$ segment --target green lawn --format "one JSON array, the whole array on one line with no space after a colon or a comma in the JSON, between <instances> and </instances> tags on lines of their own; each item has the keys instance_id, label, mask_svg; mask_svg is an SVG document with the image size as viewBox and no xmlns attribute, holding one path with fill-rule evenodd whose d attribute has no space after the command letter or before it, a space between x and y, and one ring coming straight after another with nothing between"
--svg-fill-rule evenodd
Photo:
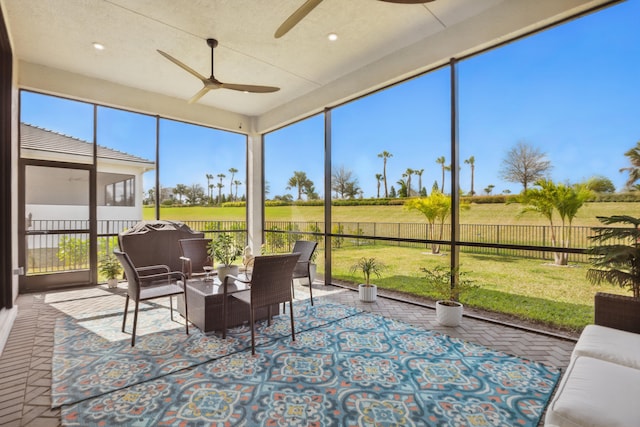
<instances>
[{"instance_id":1,"label":"green lawn","mask_svg":"<svg viewBox=\"0 0 640 427\"><path fill-rule=\"evenodd\" d=\"M520 204L472 204L470 209L461 212L461 224L539 225L548 225L548 221L538 215L531 213L519 215L522 208ZM401 206L338 206L333 208L332 216L334 222L418 223L424 222L424 216L416 211L407 211ZM161 207L161 218L179 220L245 220L246 208L228 207ZM608 202L610 203L588 203L579 210L577 215L573 222L573 226L590 226L599 225L596 216L608 216L622 213L633 216L640 217L640 203ZM267 221L323 221L324 209L319 206L280 206L264 208ZM144 219L153 219L155 213L154 209L146 207L143 211Z\"/></svg>"},{"instance_id":2,"label":"green lawn","mask_svg":"<svg viewBox=\"0 0 640 427\"><path fill-rule=\"evenodd\" d=\"M558 328L578 332L586 325L593 322L593 299L596 292L607 292L625 294L624 290L606 285L591 285L585 277L588 264L572 264L566 267L554 266L551 261L487 255L461 254L461 271L478 287L460 298L466 305L492 311L505 313ZM433 256L426 249L376 245L367 247L334 249L332 255L332 273L335 278L362 284L363 279L360 275L351 273L349 268L361 257L375 257L385 263L388 267L379 278L372 278L372 282L383 288L436 299L437 295L425 282L421 267L432 269L437 265L448 267L449 255Z\"/></svg>"}]
</instances>

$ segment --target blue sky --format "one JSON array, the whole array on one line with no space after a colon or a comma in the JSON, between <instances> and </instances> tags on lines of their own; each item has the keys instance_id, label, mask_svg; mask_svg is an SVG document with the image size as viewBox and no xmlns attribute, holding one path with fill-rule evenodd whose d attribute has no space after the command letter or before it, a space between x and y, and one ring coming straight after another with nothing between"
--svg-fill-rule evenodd
<instances>
[{"instance_id":1,"label":"blue sky","mask_svg":"<svg viewBox=\"0 0 640 427\"><path fill-rule=\"evenodd\" d=\"M480 193L490 184L495 186L493 194L507 190L516 193L522 190L521 184L505 182L498 174L506 152L521 140L545 152L553 167L549 175L554 181L575 183L596 175L608 177L620 191L627 177L619 169L629 165L623 153L640 141L640 40L640 0L632 0L465 60L459 63L459 98L460 184L464 192L470 189L470 169L462 160L475 156L475 192ZM382 160L376 155L384 150L392 153L387 170L389 186L396 183L407 169L424 169L422 182L429 192L434 181L441 182L441 167L435 160L442 155L450 162L449 87L449 69L442 69L334 109L332 113L333 165L351 170L367 198L377 194L375 174L382 173ZM161 183L166 186L198 183L206 187L206 174L224 173L226 186L230 167L238 169L238 179L245 181L245 138L241 135L163 120L159 136L163 142L161 154ZM270 187L270 196L296 192L285 188L294 171L304 171L315 184L318 193L323 194L323 118L321 114L267 135L265 141L265 175ZM98 114L98 139L101 144L153 160L155 150L155 122L153 117L101 108ZM65 100L46 100L25 93L22 114L23 121L87 140L92 140L92 106ZM202 154L198 156L190 155L188 167L175 159L183 159L186 152ZM418 178L413 176L414 188Z\"/></svg>"}]
</instances>

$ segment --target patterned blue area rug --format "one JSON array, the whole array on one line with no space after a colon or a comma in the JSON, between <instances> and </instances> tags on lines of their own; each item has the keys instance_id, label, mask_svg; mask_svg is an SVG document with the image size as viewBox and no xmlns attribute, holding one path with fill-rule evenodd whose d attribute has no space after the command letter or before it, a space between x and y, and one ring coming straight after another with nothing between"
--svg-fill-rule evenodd
<instances>
[{"instance_id":1,"label":"patterned blue area rug","mask_svg":"<svg viewBox=\"0 0 640 427\"><path fill-rule=\"evenodd\" d=\"M138 384L250 348L250 330L248 325L229 329L226 340L221 339L220 334L204 333L194 326L190 328L190 335L186 336L182 317L174 314L175 321L171 321L167 307L147 304L139 316L135 348L130 345L131 335L121 332L122 312L108 312L81 319L66 317L57 321L54 334L54 347L52 361L52 408L76 402ZM300 332L321 326L358 313L357 309L335 304L316 304L313 308L306 301L294 302L295 330ZM260 345L284 337L291 338L289 314L275 317L270 327L265 320L256 326L256 344ZM133 316L130 312L127 331L131 331Z\"/></svg>"},{"instance_id":2,"label":"patterned blue area rug","mask_svg":"<svg viewBox=\"0 0 640 427\"><path fill-rule=\"evenodd\" d=\"M198 366L62 408L62 423L68 426L113 425L158 426L212 425L221 426L502 426L536 426L560 375L559 370L369 313L361 313L296 335L296 343L284 337L259 346L255 357L248 349Z\"/></svg>"}]
</instances>

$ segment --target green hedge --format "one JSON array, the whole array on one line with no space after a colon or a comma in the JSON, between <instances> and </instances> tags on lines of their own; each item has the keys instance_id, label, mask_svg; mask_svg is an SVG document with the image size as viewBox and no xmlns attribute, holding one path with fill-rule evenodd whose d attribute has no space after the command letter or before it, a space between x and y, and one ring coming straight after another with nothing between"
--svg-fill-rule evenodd
<instances>
[{"instance_id":1,"label":"green hedge","mask_svg":"<svg viewBox=\"0 0 640 427\"><path fill-rule=\"evenodd\" d=\"M370 198L366 199L360 199L332 200L332 206L360 206L383 205L391 206L398 205L404 205L409 198ZM462 203L492 204L517 203L519 195L502 195L463 196L461 199ZM640 192L628 192L624 193L596 193L588 202L640 202ZM303 200L290 202L279 200L267 200L264 205L268 207L281 206L324 206L324 200ZM223 207L246 207L246 202L241 201L235 202L227 202L222 204Z\"/></svg>"}]
</instances>

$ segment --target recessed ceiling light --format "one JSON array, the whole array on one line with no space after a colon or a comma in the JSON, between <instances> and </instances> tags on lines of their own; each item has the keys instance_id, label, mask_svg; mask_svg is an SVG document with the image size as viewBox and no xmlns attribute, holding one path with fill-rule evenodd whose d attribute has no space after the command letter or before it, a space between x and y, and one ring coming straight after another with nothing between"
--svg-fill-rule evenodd
<instances>
[{"instance_id":1,"label":"recessed ceiling light","mask_svg":"<svg viewBox=\"0 0 640 427\"><path fill-rule=\"evenodd\" d=\"M336 41L338 39L338 35L335 33L332 33L328 34L327 38L331 41Z\"/></svg>"},{"instance_id":2,"label":"recessed ceiling light","mask_svg":"<svg viewBox=\"0 0 640 427\"><path fill-rule=\"evenodd\" d=\"M106 47L102 44L97 42L93 42L92 44L95 49L98 50L104 50L105 48Z\"/></svg>"}]
</instances>

